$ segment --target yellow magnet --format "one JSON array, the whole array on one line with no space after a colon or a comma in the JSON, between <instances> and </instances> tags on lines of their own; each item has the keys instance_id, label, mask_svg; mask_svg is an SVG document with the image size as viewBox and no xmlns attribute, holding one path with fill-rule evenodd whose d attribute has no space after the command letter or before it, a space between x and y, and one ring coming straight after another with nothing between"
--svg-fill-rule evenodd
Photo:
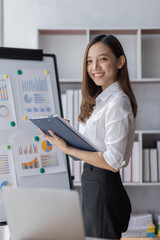
<instances>
[{"instance_id":1,"label":"yellow magnet","mask_svg":"<svg viewBox=\"0 0 160 240\"><path fill-rule=\"evenodd\" d=\"M45 74L49 74L49 71L47 70L45 70Z\"/></svg>"},{"instance_id":2,"label":"yellow magnet","mask_svg":"<svg viewBox=\"0 0 160 240\"><path fill-rule=\"evenodd\" d=\"M23 119L26 120L27 120L27 116L24 116Z\"/></svg>"},{"instance_id":3,"label":"yellow magnet","mask_svg":"<svg viewBox=\"0 0 160 240\"><path fill-rule=\"evenodd\" d=\"M4 77L5 77L6 80L8 77L8 75L6 73Z\"/></svg>"}]
</instances>

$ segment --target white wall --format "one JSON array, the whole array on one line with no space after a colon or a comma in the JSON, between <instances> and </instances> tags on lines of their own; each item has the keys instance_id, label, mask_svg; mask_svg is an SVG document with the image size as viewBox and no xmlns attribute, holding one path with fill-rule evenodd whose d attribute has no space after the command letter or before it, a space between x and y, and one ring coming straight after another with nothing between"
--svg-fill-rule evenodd
<instances>
[{"instance_id":1,"label":"white wall","mask_svg":"<svg viewBox=\"0 0 160 240\"><path fill-rule=\"evenodd\" d=\"M60 28L67 27L65 28L92 27L106 27L115 27L113 28L122 27L147 27L145 28L154 27L160 27L160 16L159 12L160 6L160 0L4 0L4 46L16 47L37 48L37 28Z\"/></svg>"},{"instance_id":2,"label":"white wall","mask_svg":"<svg viewBox=\"0 0 160 240\"><path fill-rule=\"evenodd\" d=\"M0 46L3 46L3 0L0 0Z\"/></svg>"}]
</instances>

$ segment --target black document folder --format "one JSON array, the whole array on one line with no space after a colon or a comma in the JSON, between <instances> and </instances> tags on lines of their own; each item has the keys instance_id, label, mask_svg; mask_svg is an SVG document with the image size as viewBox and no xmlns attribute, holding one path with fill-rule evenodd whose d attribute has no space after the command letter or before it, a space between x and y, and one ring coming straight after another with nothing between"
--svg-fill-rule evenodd
<instances>
[{"instance_id":1,"label":"black document folder","mask_svg":"<svg viewBox=\"0 0 160 240\"><path fill-rule=\"evenodd\" d=\"M83 150L95 152L100 151L100 149L99 149L90 142L81 134L75 129L67 122L64 119L57 115L52 116L54 117L48 117L34 118L30 119L36 126L42 130L47 134L50 135L48 131L48 130L52 130L56 135L60 137L65 141L71 146L78 149ZM81 160L73 156L70 156L75 160Z\"/></svg>"}]
</instances>

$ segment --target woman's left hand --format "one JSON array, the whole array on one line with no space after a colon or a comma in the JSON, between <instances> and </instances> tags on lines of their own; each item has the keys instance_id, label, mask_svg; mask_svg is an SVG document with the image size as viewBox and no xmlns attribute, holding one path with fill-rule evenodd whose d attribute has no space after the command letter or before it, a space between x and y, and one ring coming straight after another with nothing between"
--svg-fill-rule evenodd
<instances>
[{"instance_id":1,"label":"woman's left hand","mask_svg":"<svg viewBox=\"0 0 160 240\"><path fill-rule=\"evenodd\" d=\"M40 129L37 129L42 133L43 137L44 137L55 147L60 149L61 150L65 153L66 153L67 148L69 145L62 139L56 135L53 131L49 130L48 132L49 132L51 136L50 136L46 134Z\"/></svg>"}]
</instances>

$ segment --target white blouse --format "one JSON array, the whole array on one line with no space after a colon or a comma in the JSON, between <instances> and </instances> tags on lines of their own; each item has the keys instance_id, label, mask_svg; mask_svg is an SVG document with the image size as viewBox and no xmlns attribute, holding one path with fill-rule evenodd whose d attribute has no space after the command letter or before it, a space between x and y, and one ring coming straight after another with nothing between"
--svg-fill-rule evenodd
<instances>
[{"instance_id":1,"label":"white blouse","mask_svg":"<svg viewBox=\"0 0 160 240\"><path fill-rule=\"evenodd\" d=\"M122 166L127 166L132 152L134 138L135 124L135 120L133 115L130 101L128 97L121 89L117 81L105 89L96 99L96 104L93 112L90 118L86 122L85 124L81 123L80 124L79 132L83 135L89 140L103 152L103 156L106 162L112 167L118 171Z\"/></svg>"}]
</instances>

